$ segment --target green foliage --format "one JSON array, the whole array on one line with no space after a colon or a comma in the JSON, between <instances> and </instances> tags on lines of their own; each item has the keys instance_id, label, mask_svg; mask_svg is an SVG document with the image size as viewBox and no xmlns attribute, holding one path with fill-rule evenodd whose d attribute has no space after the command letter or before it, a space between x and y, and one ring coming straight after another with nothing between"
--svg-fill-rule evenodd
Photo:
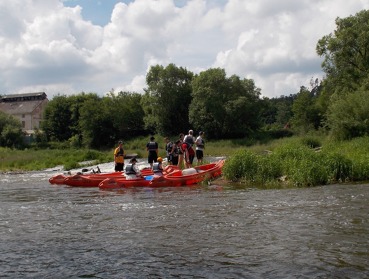
<instances>
[{"instance_id":1,"label":"green foliage","mask_svg":"<svg viewBox=\"0 0 369 279\"><path fill-rule=\"evenodd\" d=\"M223 168L223 174L225 178L232 181L236 181L240 179L251 181L253 181L257 170L258 165L256 159L257 155L247 150L241 150L237 152L231 157L227 160Z\"/></svg>"},{"instance_id":2,"label":"green foliage","mask_svg":"<svg viewBox=\"0 0 369 279\"><path fill-rule=\"evenodd\" d=\"M330 128L331 135L333 138L342 140L369 135L369 91L357 91L359 92L349 93L339 97L332 99L332 103L329 108L327 116L327 124Z\"/></svg>"},{"instance_id":3,"label":"green foliage","mask_svg":"<svg viewBox=\"0 0 369 279\"><path fill-rule=\"evenodd\" d=\"M79 162L76 161L72 159L71 160L67 160L64 164L64 170L69 171L67 170L75 169L79 167L80 167Z\"/></svg>"},{"instance_id":4,"label":"green foliage","mask_svg":"<svg viewBox=\"0 0 369 279\"><path fill-rule=\"evenodd\" d=\"M317 137L310 136L306 136L301 139L301 143L306 146L312 148L316 148L321 146L322 145L321 140Z\"/></svg>"},{"instance_id":5,"label":"green foliage","mask_svg":"<svg viewBox=\"0 0 369 279\"><path fill-rule=\"evenodd\" d=\"M336 29L333 34L326 35L318 41L316 48L318 55L323 56L324 60L322 64L322 68L327 75L327 80L326 84L334 91L332 93L338 94L346 92L353 92L360 88L363 81L368 78L369 62L369 53L367 49L369 42L369 10L363 10L354 15L343 19L339 18L336 19Z\"/></svg>"},{"instance_id":6,"label":"green foliage","mask_svg":"<svg viewBox=\"0 0 369 279\"><path fill-rule=\"evenodd\" d=\"M319 111L316 105L316 96L312 92L308 91L305 87L301 87L300 91L297 96L292 106L293 117L291 118L291 122L293 129L302 133L303 135L309 131L319 128L321 120Z\"/></svg>"},{"instance_id":7,"label":"green foliage","mask_svg":"<svg viewBox=\"0 0 369 279\"><path fill-rule=\"evenodd\" d=\"M337 153L332 153L328 152L327 154L323 154L324 158L323 157L324 161L326 167L329 174L328 181L335 182L343 182L351 180L353 180L353 175L352 171L353 167L353 161L341 154Z\"/></svg>"},{"instance_id":8,"label":"green foliage","mask_svg":"<svg viewBox=\"0 0 369 279\"><path fill-rule=\"evenodd\" d=\"M6 114L1 111L0 112L0 146L5 147L12 147L19 148L23 146L23 136L22 127L20 121L12 116Z\"/></svg>"},{"instance_id":9,"label":"green foliage","mask_svg":"<svg viewBox=\"0 0 369 279\"><path fill-rule=\"evenodd\" d=\"M102 98L93 93L68 96L62 96L58 95L51 100L45 110L45 120L42 125L43 133L46 137L48 141L56 141L65 142L69 141L71 147L105 148L114 145L118 140L123 138L127 139L145 133L143 119L143 111L140 105L141 95L137 93L119 92L116 96L112 91L109 95Z\"/></svg>"},{"instance_id":10,"label":"green foliage","mask_svg":"<svg viewBox=\"0 0 369 279\"><path fill-rule=\"evenodd\" d=\"M146 77L146 81L148 86L142 99L141 103L144 113L145 128L153 133L168 134L178 134L181 132L187 131L189 126L188 115L188 108L191 101L191 84L193 76L193 73L181 67L177 67L173 64L169 64L166 68L158 65L151 67Z\"/></svg>"},{"instance_id":11,"label":"green foliage","mask_svg":"<svg viewBox=\"0 0 369 279\"><path fill-rule=\"evenodd\" d=\"M291 119L293 115L292 108L293 103L296 98L297 94L291 95L289 96L281 96L277 98L273 98L269 99L264 97L262 100L262 108L261 106L262 111L261 116L262 114L262 120L266 128L267 127L274 127L274 129L280 129L284 128L286 124L290 123Z\"/></svg>"},{"instance_id":12,"label":"green foliage","mask_svg":"<svg viewBox=\"0 0 369 279\"><path fill-rule=\"evenodd\" d=\"M192 101L189 110L189 114L190 122L193 126L195 130L205 130L207 134L210 138L229 138L242 137L246 135L260 127L260 110L262 103L259 98L260 94L260 89L256 88L253 80L244 79L242 80L238 77L234 75L227 79L224 69L217 68L207 70L194 77L192 85Z\"/></svg>"},{"instance_id":13,"label":"green foliage","mask_svg":"<svg viewBox=\"0 0 369 279\"><path fill-rule=\"evenodd\" d=\"M277 147L268 146L274 151L271 153L256 153L249 150L241 150L228 158L224 167L223 172L224 177L232 181L240 181L252 186L273 187L301 187L321 185L332 183L338 183L348 181L364 181L369 179L369 137L364 137L354 141L340 142L327 141L322 143L321 149L317 151L311 148L311 140L302 138L283 139ZM322 141L313 140L315 146Z\"/></svg>"}]
</instances>

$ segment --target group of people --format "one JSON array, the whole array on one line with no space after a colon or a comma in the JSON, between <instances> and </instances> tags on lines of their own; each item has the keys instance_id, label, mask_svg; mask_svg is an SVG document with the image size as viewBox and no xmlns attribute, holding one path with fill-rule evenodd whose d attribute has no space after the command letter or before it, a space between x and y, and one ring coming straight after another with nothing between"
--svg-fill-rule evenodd
<instances>
[{"instance_id":1,"label":"group of people","mask_svg":"<svg viewBox=\"0 0 369 279\"><path fill-rule=\"evenodd\" d=\"M195 138L193 134L193 130L189 130L188 135L181 133L176 141L171 141L167 136L165 139L165 147L168 165L175 165L181 168L191 168L195 157L197 158L198 163L202 163L203 161L205 145L204 136L204 132L200 131L198 136ZM133 157L124 168L124 157L125 155L123 147L123 142L119 140L118 146L114 151L115 172L125 170L125 175L127 179L133 179L141 175L140 171L136 165L137 159ZM146 147L148 154L148 162L154 173L154 175L161 175L163 170L162 165L163 160L158 154L159 145L151 135L150 140L146 145Z\"/></svg>"},{"instance_id":2,"label":"group of people","mask_svg":"<svg viewBox=\"0 0 369 279\"><path fill-rule=\"evenodd\" d=\"M168 160L168 164L173 165L177 165L180 169L184 165L185 168L191 168L195 157L197 158L198 163L202 163L203 161L205 145L204 136L204 132L200 131L198 136L195 138L193 134L193 130L189 130L188 134L186 136L182 133L179 135L179 139L174 142L170 141L170 138L165 138L167 159Z\"/></svg>"}]
</instances>

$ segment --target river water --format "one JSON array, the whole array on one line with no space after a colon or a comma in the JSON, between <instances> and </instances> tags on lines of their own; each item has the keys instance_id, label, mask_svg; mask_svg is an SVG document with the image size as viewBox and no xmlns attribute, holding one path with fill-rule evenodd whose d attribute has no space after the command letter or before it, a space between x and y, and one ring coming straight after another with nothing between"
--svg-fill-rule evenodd
<instances>
[{"instance_id":1,"label":"river water","mask_svg":"<svg viewBox=\"0 0 369 279\"><path fill-rule=\"evenodd\" d=\"M274 190L240 189L232 186L202 185L189 187L154 189L134 189L115 191L103 191L96 188L76 188L48 184L49 172L34 172L26 174L0 174L0 278L369 278L369 185L334 185L302 189Z\"/></svg>"}]
</instances>

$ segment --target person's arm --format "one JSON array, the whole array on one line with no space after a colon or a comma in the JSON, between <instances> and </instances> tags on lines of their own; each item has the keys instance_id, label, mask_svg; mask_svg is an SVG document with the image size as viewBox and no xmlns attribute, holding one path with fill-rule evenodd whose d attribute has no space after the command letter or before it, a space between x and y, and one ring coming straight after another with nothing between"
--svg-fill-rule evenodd
<instances>
[{"instance_id":1,"label":"person's arm","mask_svg":"<svg viewBox=\"0 0 369 279\"><path fill-rule=\"evenodd\" d=\"M201 144L199 136L198 139L197 137L195 142L196 146L200 145Z\"/></svg>"}]
</instances>

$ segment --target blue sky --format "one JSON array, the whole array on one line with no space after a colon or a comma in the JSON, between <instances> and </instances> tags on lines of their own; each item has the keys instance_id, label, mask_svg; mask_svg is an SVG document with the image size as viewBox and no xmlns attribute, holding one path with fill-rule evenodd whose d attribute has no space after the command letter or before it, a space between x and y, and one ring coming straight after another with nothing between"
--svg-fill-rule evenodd
<instances>
[{"instance_id":1,"label":"blue sky","mask_svg":"<svg viewBox=\"0 0 369 279\"><path fill-rule=\"evenodd\" d=\"M133 1L129 0L120 0L122 1L116 0L65 0L63 5L70 7L74 7L78 5L82 7L82 14L83 18L95 24L103 26L109 23L112 11L116 3L121 2L128 4Z\"/></svg>"},{"instance_id":2,"label":"blue sky","mask_svg":"<svg viewBox=\"0 0 369 279\"><path fill-rule=\"evenodd\" d=\"M135 1L133 0L120 0L122 1L116 0L64 0L64 5L70 7L74 7L78 5L82 7L82 15L85 19L90 21L95 24L103 26L109 23L112 11L115 5L119 2L128 4ZM175 0L174 3L177 7L182 7L186 4L187 0ZM219 4L227 1L221 0L217 0Z\"/></svg>"},{"instance_id":3,"label":"blue sky","mask_svg":"<svg viewBox=\"0 0 369 279\"><path fill-rule=\"evenodd\" d=\"M319 39L335 30L335 19L347 17L369 7L369 1L364 0L207 0L68 0L14 0L0 2L0 94L9 94L44 91L50 98L57 94L68 95L83 92L92 92L103 95L110 91L126 91L142 93L146 85L146 75L151 66L160 65L165 66L171 63L197 73L213 68L224 68L228 76L236 75L241 78L253 79L264 97L276 97L298 93L301 86L309 87L311 79L324 78L321 68L322 58L317 56L315 48Z\"/></svg>"}]
</instances>

